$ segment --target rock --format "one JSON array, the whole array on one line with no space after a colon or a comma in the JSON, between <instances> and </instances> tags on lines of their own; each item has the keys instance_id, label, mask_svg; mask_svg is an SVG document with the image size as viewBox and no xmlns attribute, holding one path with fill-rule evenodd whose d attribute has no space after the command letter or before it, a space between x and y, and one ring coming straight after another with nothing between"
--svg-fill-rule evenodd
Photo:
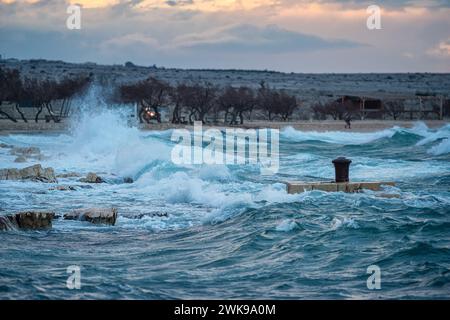
<instances>
[{"instance_id":1,"label":"rock","mask_svg":"<svg viewBox=\"0 0 450 320\"><path fill-rule=\"evenodd\" d=\"M164 217L166 218L170 215L166 212L154 212L149 215L152 217Z\"/></svg>"},{"instance_id":2,"label":"rock","mask_svg":"<svg viewBox=\"0 0 450 320\"><path fill-rule=\"evenodd\" d=\"M103 224L114 225L116 221L118 214L116 208L92 208L88 209L77 209L64 215L64 219L69 220L77 220L86 221L90 222L94 224Z\"/></svg>"},{"instance_id":3,"label":"rock","mask_svg":"<svg viewBox=\"0 0 450 320\"><path fill-rule=\"evenodd\" d=\"M31 211L29 212L21 212L15 214L15 218L20 229L43 229L52 227L52 221L55 215L53 212L37 212Z\"/></svg>"},{"instance_id":4,"label":"rock","mask_svg":"<svg viewBox=\"0 0 450 320\"><path fill-rule=\"evenodd\" d=\"M30 179L45 182L56 182L56 179L55 174L53 168L44 168L39 164L37 165L32 166L19 170L19 171L22 176L22 179Z\"/></svg>"},{"instance_id":5,"label":"rock","mask_svg":"<svg viewBox=\"0 0 450 320\"><path fill-rule=\"evenodd\" d=\"M0 169L0 180L18 180L20 179L19 174L19 170L17 169Z\"/></svg>"},{"instance_id":6,"label":"rock","mask_svg":"<svg viewBox=\"0 0 450 320\"><path fill-rule=\"evenodd\" d=\"M142 213L127 215L127 218L137 219L141 219L145 217L164 217L166 218L170 215L166 212L152 212L150 213Z\"/></svg>"},{"instance_id":7,"label":"rock","mask_svg":"<svg viewBox=\"0 0 450 320\"><path fill-rule=\"evenodd\" d=\"M42 152L41 151L38 147L13 147L10 152L13 155L18 155L27 156L38 155Z\"/></svg>"},{"instance_id":8,"label":"rock","mask_svg":"<svg viewBox=\"0 0 450 320\"><path fill-rule=\"evenodd\" d=\"M132 178L130 177L125 177L123 180L124 183L133 183L134 182Z\"/></svg>"},{"instance_id":9,"label":"rock","mask_svg":"<svg viewBox=\"0 0 450 320\"><path fill-rule=\"evenodd\" d=\"M14 169L16 168L8 169L0 169L0 180L29 180L45 182L57 182L53 168L49 167L50 168L44 168L39 164L37 164L32 166L26 167L22 169Z\"/></svg>"},{"instance_id":10,"label":"rock","mask_svg":"<svg viewBox=\"0 0 450 320\"><path fill-rule=\"evenodd\" d=\"M0 230L12 230L17 229L28 230L43 229L47 229L52 227L52 221L55 215L53 212L26 211L28 212L21 212L5 216L0 216Z\"/></svg>"},{"instance_id":11,"label":"rock","mask_svg":"<svg viewBox=\"0 0 450 320\"><path fill-rule=\"evenodd\" d=\"M92 189L94 188L90 185L77 185L78 188L85 189Z\"/></svg>"},{"instance_id":12,"label":"rock","mask_svg":"<svg viewBox=\"0 0 450 320\"><path fill-rule=\"evenodd\" d=\"M80 177L81 175L79 173L75 172L70 172L66 173L62 173L57 175L56 177L59 178L65 178Z\"/></svg>"},{"instance_id":13,"label":"rock","mask_svg":"<svg viewBox=\"0 0 450 320\"><path fill-rule=\"evenodd\" d=\"M56 186L48 189L51 190L68 191L74 191L77 189L73 186L67 185L60 185Z\"/></svg>"},{"instance_id":14,"label":"rock","mask_svg":"<svg viewBox=\"0 0 450 320\"><path fill-rule=\"evenodd\" d=\"M17 163L22 163L27 161L25 157L23 156L19 156L13 161Z\"/></svg>"},{"instance_id":15,"label":"rock","mask_svg":"<svg viewBox=\"0 0 450 320\"><path fill-rule=\"evenodd\" d=\"M53 168L44 168L39 164L31 166L21 169L9 168L11 169L0 169L0 180L28 180L44 182L57 182Z\"/></svg>"},{"instance_id":16,"label":"rock","mask_svg":"<svg viewBox=\"0 0 450 320\"><path fill-rule=\"evenodd\" d=\"M81 182L90 183L103 183L104 181L101 177L97 176L97 174L91 172L87 174L86 178L82 178L78 180Z\"/></svg>"}]
</instances>

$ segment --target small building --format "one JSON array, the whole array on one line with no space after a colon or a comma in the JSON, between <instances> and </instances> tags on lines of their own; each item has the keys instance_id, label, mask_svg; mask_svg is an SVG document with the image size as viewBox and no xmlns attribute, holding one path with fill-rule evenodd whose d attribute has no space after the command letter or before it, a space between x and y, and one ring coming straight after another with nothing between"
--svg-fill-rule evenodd
<instances>
[{"instance_id":1,"label":"small building","mask_svg":"<svg viewBox=\"0 0 450 320\"><path fill-rule=\"evenodd\" d=\"M343 104L350 103L353 105L353 110L359 110L360 115L362 119L368 118L375 119L383 119L384 109L383 104L381 99L363 96L346 95L341 97L335 101Z\"/></svg>"}]
</instances>

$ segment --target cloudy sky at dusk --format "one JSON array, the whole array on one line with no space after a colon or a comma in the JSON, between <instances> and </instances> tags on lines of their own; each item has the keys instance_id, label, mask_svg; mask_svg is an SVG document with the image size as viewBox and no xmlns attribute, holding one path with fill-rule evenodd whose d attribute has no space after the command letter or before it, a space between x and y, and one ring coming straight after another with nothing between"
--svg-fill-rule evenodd
<instances>
[{"instance_id":1,"label":"cloudy sky at dusk","mask_svg":"<svg viewBox=\"0 0 450 320\"><path fill-rule=\"evenodd\" d=\"M128 60L140 65L152 65L188 68L229 68L266 69L293 72L450 72L450 0L381 0L375 1L335 0L90 0L65 1L61 0L0 0L0 53L4 58L13 57L22 59L39 58L63 60L73 62L95 62L105 64L121 64ZM82 30L70 30L66 29L67 7L70 3L82 5ZM382 30L371 30L366 28L367 7L374 4L382 8Z\"/></svg>"}]
</instances>

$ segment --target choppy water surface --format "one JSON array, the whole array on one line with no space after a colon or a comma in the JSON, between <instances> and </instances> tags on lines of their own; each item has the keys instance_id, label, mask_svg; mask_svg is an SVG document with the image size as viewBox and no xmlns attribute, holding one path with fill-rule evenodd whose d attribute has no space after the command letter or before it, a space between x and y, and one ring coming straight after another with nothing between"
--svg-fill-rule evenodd
<instances>
[{"instance_id":1,"label":"choppy water surface","mask_svg":"<svg viewBox=\"0 0 450 320\"><path fill-rule=\"evenodd\" d=\"M118 207L120 216L115 227L97 226L84 222L56 220L51 231L12 231L0 233L0 299L113 298L163 299L168 298L257 298L294 299L317 298L450 298L450 125L434 131L419 123L412 129L394 128L374 133L330 132L324 133L303 133L290 128L284 129L280 136L281 166L278 175L262 177L258 166L177 166L170 161L171 131L143 132L123 126L119 117L111 114L80 122L73 134L0 135L0 142L21 146L38 146L49 159L17 165L7 149L0 149L0 167L21 167L36 163L55 168L57 173L74 171L84 174L92 170L108 178L109 183L74 191L49 191L51 185L43 183L0 181L0 214L27 209L48 209L61 213L80 207ZM353 194L314 192L288 196L281 181L290 180L314 181L333 178L332 159L343 154L353 160L351 174L353 180L394 180L398 186L382 193L397 194L400 198L384 198L373 192ZM382 288L376 291L367 290L367 267L375 264L381 268ZM68 290L66 268L70 265L81 266L82 290ZM59 179L60 184L78 185L77 178ZM131 176L136 181L131 184L120 183L120 177Z\"/></svg>"}]
</instances>

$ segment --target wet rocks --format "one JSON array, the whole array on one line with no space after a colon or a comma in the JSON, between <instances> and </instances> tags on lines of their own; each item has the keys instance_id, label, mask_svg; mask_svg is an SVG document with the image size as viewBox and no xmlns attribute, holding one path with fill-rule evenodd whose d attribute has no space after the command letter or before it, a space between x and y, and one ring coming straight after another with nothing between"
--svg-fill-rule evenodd
<instances>
[{"instance_id":1,"label":"wet rocks","mask_svg":"<svg viewBox=\"0 0 450 320\"><path fill-rule=\"evenodd\" d=\"M16 229L24 230L28 230L47 229L52 227L52 221L55 215L53 212L30 211L26 211L4 216L0 216L0 230L18 230Z\"/></svg>"},{"instance_id":2,"label":"wet rocks","mask_svg":"<svg viewBox=\"0 0 450 320\"><path fill-rule=\"evenodd\" d=\"M41 150L37 147L14 147L10 150L10 154L14 155L31 156L37 156L41 154Z\"/></svg>"},{"instance_id":3,"label":"wet rocks","mask_svg":"<svg viewBox=\"0 0 450 320\"><path fill-rule=\"evenodd\" d=\"M77 185L78 188L85 189L92 189L94 188L90 185Z\"/></svg>"},{"instance_id":4,"label":"wet rocks","mask_svg":"<svg viewBox=\"0 0 450 320\"><path fill-rule=\"evenodd\" d=\"M52 222L54 218L59 218L62 216L49 211L25 211L12 214L0 215L0 231L19 230L35 230L48 229L52 228ZM92 208L88 209L77 209L63 215L64 220L72 220L87 221L94 224L98 224L115 225L118 216L118 212L116 208Z\"/></svg>"},{"instance_id":5,"label":"wet rocks","mask_svg":"<svg viewBox=\"0 0 450 320\"><path fill-rule=\"evenodd\" d=\"M56 177L59 178L69 178L80 177L81 175L79 173L75 172L69 172L65 173L62 173L57 175Z\"/></svg>"},{"instance_id":6,"label":"wet rocks","mask_svg":"<svg viewBox=\"0 0 450 320\"><path fill-rule=\"evenodd\" d=\"M0 148L14 148L12 147L14 146L10 145L4 143L0 143Z\"/></svg>"},{"instance_id":7,"label":"wet rocks","mask_svg":"<svg viewBox=\"0 0 450 320\"><path fill-rule=\"evenodd\" d=\"M64 219L69 220L76 220L87 221L96 224L101 224L114 225L117 219L118 213L116 208L90 208L88 209L76 209L64 215Z\"/></svg>"},{"instance_id":8,"label":"wet rocks","mask_svg":"<svg viewBox=\"0 0 450 320\"><path fill-rule=\"evenodd\" d=\"M130 177L125 177L123 180L124 183L133 183L134 182L132 178Z\"/></svg>"},{"instance_id":9,"label":"wet rocks","mask_svg":"<svg viewBox=\"0 0 450 320\"><path fill-rule=\"evenodd\" d=\"M73 186L69 185L60 185L56 186L48 189L52 191L54 190L63 191L74 191L77 189Z\"/></svg>"},{"instance_id":10,"label":"wet rocks","mask_svg":"<svg viewBox=\"0 0 450 320\"><path fill-rule=\"evenodd\" d=\"M138 219L142 219L145 217L150 217L154 218L157 217L161 218L165 218L169 217L169 214L166 212L151 212L149 213L142 213L127 215L127 218Z\"/></svg>"},{"instance_id":11,"label":"wet rocks","mask_svg":"<svg viewBox=\"0 0 450 320\"><path fill-rule=\"evenodd\" d=\"M15 214L15 218L20 229L43 229L52 227L52 221L55 215L53 212L37 212L31 211L29 212L21 212Z\"/></svg>"},{"instance_id":12,"label":"wet rocks","mask_svg":"<svg viewBox=\"0 0 450 320\"><path fill-rule=\"evenodd\" d=\"M20 159L29 159L27 158L34 159L40 161L47 159L49 158L45 156L41 153L41 150L37 147L17 147L11 146L10 154L13 155L17 156L16 161L17 162L24 162L24 161Z\"/></svg>"},{"instance_id":13,"label":"wet rocks","mask_svg":"<svg viewBox=\"0 0 450 320\"><path fill-rule=\"evenodd\" d=\"M57 182L54 170L50 167L48 168L44 168L39 164L38 164L21 169L10 168L8 169L0 169L0 180L27 180L45 182L50 183Z\"/></svg>"},{"instance_id":14,"label":"wet rocks","mask_svg":"<svg viewBox=\"0 0 450 320\"><path fill-rule=\"evenodd\" d=\"M27 159L23 156L19 156L13 161L17 163L22 163L27 161Z\"/></svg>"},{"instance_id":15,"label":"wet rocks","mask_svg":"<svg viewBox=\"0 0 450 320\"><path fill-rule=\"evenodd\" d=\"M92 172L89 172L85 178L83 178L79 179L80 182L89 183L101 183L106 182L101 177L96 174Z\"/></svg>"}]
</instances>

